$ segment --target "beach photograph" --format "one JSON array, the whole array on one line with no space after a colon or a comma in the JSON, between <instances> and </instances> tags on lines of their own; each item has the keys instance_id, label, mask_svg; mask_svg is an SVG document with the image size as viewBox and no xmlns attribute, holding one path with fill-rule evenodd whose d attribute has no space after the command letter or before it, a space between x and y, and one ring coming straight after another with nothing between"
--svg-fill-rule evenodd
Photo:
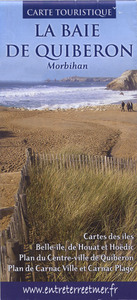
<instances>
[{"instance_id":1,"label":"beach photograph","mask_svg":"<svg viewBox=\"0 0 137 300\"><path fill-rule=\"evenodd\" d=\"M48 19L28 19L21 16L22 2L13 2L7 5L10 13L6 19L7 11L6 2L0 3L1 11L1 21L9 30L0 31L3 46L1 52L2 57L0 78L0 203L1 277L1 282L136 282L136 268L137 264L136 255L136 232L137 218L136 214L137 186L137 54L135 51L136 37L134 20L136 15L134 10L136 3L132 3L132 15L131 17L128 0L124 6L120 0L117 4L117 18L92 20L82 19L52 19L50 24Z\"/></svg>"},{"instance_id":2,"label":"beach photograph","mask_svg":"<svg viewBox=\"0 0 137 300\"><path fill-rule=\"evenodd\" d=\"M20 102L19 96L25 88L25 98L30 93L29 105L35 105L32 99L35 95L35 104L40 105L39 97L41 92L43 98L42 103L42 108L0 106L0 112L1 128L0 132L1 146L1 159L0 163L1 171L1 229L3 233L8 228L14 211L15 201L17 201L16 193L19 195L25 192L27 197L29 228L27 222L28 239L22 242L32 244L31 255L36 256L34 245L38 242L44 243L46 241L53 244L59 243L77 243L83 240L83 232L94 233L104 233L117 232L118 236L125 230L133 236L136 224L135 209L136 190L137 138L137 128L136 124L137 116L136 90L125 91L115 91L109 90L103 81L77 77L71 77L58 82L47 82L43 85L18 86L4 87L2 92L4 101L10 101L12 95L13 106ZM29 275L32 281L53 281L112 280L136 280L135 269L131 272L121 272L114 270L110 272L114 262L104 262L102 268L108 269L97 269L95 260L94 272L85 272L80 274L73 269L69 274L52 265L52 270L43 268L42 273L37 270ZM31 169L29 165L29 184L22 183L24 171L21 171L26 162L26 149L33 151L31 161L33 161ZM137 71L131 71L123 75L129 78L133 77L135 85L137 84L136 77ZM24 271L18 273L24 280L28 280ZM92 99L87 101L90 90L94 98L92 106ZM54 107L50 107L53 95L56 103ZM46 95L45 108L43 108L44 98L44 87ZM118 227L114 225L115 219L120 223ZM20 277L13 276L13 280L18 281ZM103 93L104 99L100 95L101 100L96 96ZM95 253L88 250L88 245L85 253ZM107 97L108 104L105 104L105 96ZM107 181L107 189L103 188ZM85 262L79 261L80 266ZM85 97L86 93L86 105L84 105ZM67 205L66 212L63 205ZM132 103L132 108L127 106ZM113 208L110 212L109 205ZM56 100L56 94L60 101ZM132 252L128 250L128 256ZM68 97L68 101L63 100ZM96 254L101 253L96 250ZM62 266L62 262L57 263ZM128 215L130 210L130 219ZM89 209L91 204L91 212ZM75 261L75 269L77 264Z\"/></svg>"}]
</instances>

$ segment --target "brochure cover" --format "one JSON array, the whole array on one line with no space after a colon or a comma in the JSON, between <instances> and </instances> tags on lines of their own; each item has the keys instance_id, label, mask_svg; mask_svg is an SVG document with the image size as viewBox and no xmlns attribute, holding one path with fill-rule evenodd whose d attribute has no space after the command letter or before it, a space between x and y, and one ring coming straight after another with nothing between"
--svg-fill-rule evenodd
<instances>
[{"instance_id":1,"label":"brochure cover","mask_svg":"<svg viewBox=\"0 0 137 300\"><path fill-rule=\"evenodd\" d=\"M137 264L136 247L136 239L137 217L136 213L137 197L137 53L137 1L100 0L28 1L4 1L0 2L0 126L0 163L1 229L0 233L1 275L1 300L26 299L106 299L124 299L133 300L137 299L136 268Z\"/></svg>"}]
</instances>

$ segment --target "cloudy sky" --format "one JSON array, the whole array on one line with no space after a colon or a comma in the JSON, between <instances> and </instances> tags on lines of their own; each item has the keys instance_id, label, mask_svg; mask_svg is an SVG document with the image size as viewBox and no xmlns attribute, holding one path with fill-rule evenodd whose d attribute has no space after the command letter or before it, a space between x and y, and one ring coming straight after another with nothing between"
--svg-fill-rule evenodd
<instances>
[{"instance_id":1,"label":"cloudy sky","mask_svg":"<svg viewBox=\"0 0 137 300\"><path fill-rule=\"evenodd\" d=\"M23 19L22 14L22 2L9 2L1 1L0 5L0 81L42 81L49 78L52 79L60 79L64 77L73 76L106 77L117 77L123 72L130 69L137 69L137 50L136 52L137 39L136 35L137 29L137 22L136 18L137 2L133 1L117 1L117 19L70 19ZM100 56L84 58L82 56L78 58L69 57L65 58L63 53L60 59L55 62L58 64L69 63L88 64L88 70L53 70L48 68L48 63L54 63L46 57L37 57L35 50L39 44L46 44L50 49L50 44L56 44L57 50L59 44L69 44L71 50L72 44L81 44L81 48L83 44L91 44L92 48L94 44L101 44L103 48L109 44L115 44L118 48L122 44L129 49L129 44L133 44L133 57L130 57L126 52L124 57L120 57L120 54L113 58ZM73 38L71 37L65 38L61 36L61 24L68 24L72 33L77 23L83 34L84 32L84 24L99 24L99 37L79 37L77 33ZM51 24L55 37L52 37L50 33L45 37L36 37L35 24L40 24L40 34L44 34L48 25ZM7 49L7 44L13 44L18 46L19 50L18 56L14 57L6 57ZM21 44L29 44L29 57L21 57Z\"/></svg>"}]
</instances>

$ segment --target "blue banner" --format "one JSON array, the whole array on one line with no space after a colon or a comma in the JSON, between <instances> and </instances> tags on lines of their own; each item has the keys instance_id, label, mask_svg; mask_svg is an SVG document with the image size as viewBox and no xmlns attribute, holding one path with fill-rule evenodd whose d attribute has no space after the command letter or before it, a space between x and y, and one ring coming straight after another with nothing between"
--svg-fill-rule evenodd
<instances>
[{"instance_id":1,"label":"blue banner","mask_svg":"<svg viewBox=\"0 0 137 300\"><path fill-rule=\"evenodd\" d=\"M59 300L101 300L137 300L137 282L8 282L3 282L1 286L1 300L13 300L17 299L24 300L38 299Z\"/></svg>"},{"instance_id":2,"label":"blue banner","mask_svg":"<svg viewBox=\"0 0 137 300\"><path fill-rule=\"evenodd\" d=\"M110 1L104 1L98 2L100 1L88 2L72 1L68 2L46 1L41 1L39 2L35 1L29 2L24 1L23 4L23 18L27 18L40 19L46 18L49 19L60 18L75 19L79 18L90 19L105 19L116 18L116 2L117 1L114 0Z\"/></svg>"}]
</instances>

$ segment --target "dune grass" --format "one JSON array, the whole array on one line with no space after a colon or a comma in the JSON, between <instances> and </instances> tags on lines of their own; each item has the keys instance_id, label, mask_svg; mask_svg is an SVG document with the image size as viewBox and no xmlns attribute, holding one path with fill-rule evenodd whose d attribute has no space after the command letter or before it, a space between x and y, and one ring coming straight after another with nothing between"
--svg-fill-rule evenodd
<instances>
[{"instance_id":1,"label":"dune grass","mask_svg":"<svg viewBox=\"0 0 137 300\"><path fill-rule=\"evenodd\" d=\"M67 240L74 244L79 243L86 243L83 237L83 233L105 235L107 236L111 233L121 236L123 232L135 236L136 224L137 219L136 215L137 193L137 181L135 176L127 173L121 174L116 173L114 174L110 173L105 175L99 174L93 174L91 170L82 170L66 169L56 170L53 166L49 166L38 171L34 166L30 171L30 179L31 183L27 191L29 221L31 229L33 233L33 243L47 243L54 244L58 243L65 244ZM112 266L115 264L120 264L124 266L134 266L133 272L104 272L100 271L96 272L70 272L72 273L62 272L56 273L56 280L59 281L114 281L133 281L137 279L135 273L135 249L130 255L134 256L134 262L121 262L115 263L111 261L103 264L103 266ZM36 273L36 280L51 281L53 276L43 274ZM127 255L127 251L123 251L118 255ZM93 261L92 266L100 265L101 264ZM96 241L89 241L93 245ZM109 251L108 255L115 253ZM126 240L124 244L130 242ZM113 240L111 243L117 242Z\"/></svg>"}]
</instances>

